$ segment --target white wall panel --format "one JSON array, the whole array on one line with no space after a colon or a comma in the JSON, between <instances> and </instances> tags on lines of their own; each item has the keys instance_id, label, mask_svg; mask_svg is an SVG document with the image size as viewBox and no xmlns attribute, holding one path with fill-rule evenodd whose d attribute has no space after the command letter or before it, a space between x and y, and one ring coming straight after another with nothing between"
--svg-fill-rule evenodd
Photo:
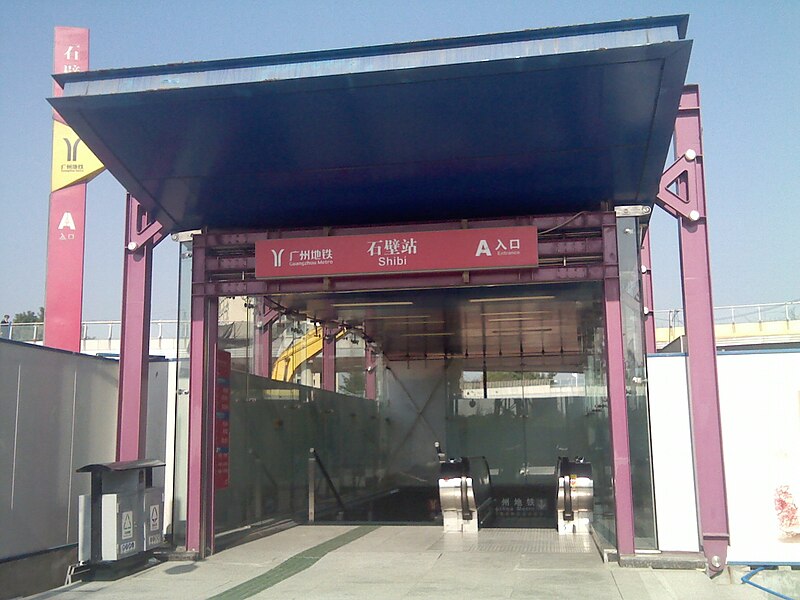
<instances>
[{"instance_id":1,"label":"white wall panel","mask_svg":"<svg viewBox=\"0 0 800 600\"><path fill-rule=\"evenodd\" d=\"M647 362L649 390L652 454L659 549L663 551L695 551L699 550L695 488L685 361L684 356L649 356Z\"/></svg>"},{"instance_id":2,"label":"white wall panel","mask_svg":"<svg viewBox=\"0 0 800 600\"><path fill-rule=\"evenodd\" d=\"M800 562L800 522L796 523L793 536L780 529L775 502L777 488L788 485L796 507L800 509L800 352L763 352L719 355L719 372L723 442L731 540L729 562Z\"/></svg>"}]
</instances>

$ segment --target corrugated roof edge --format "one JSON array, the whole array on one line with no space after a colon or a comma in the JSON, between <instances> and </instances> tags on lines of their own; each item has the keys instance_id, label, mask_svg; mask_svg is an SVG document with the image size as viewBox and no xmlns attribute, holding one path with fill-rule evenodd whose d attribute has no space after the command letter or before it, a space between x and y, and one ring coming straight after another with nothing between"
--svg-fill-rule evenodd
<instances>
[{"instance_id":1,"label":"corrugated roof edge","mask_svg":"<svg viewBox=\"0 0 800 600\"><path fill-rule=\"evenodd\" d=\"M57 74L52 76L62 88L69 82L74 82L165 73L192 72L275 64L285 64L345 58L363 57L494 44L597 33L608 33L669 26L676 26L679 39L685 39L690 15L682 14L597 23L524 30L519 31L386 44L380 45L253 57L191 62Z\"/></svg>"}]
</instances>

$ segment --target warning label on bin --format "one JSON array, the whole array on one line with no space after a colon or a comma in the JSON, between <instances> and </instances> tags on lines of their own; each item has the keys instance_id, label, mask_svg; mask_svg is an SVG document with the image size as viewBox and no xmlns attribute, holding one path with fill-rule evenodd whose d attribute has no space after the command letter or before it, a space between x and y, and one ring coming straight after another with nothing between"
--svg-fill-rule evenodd
<instances>
[{"instance_id":1,"label":"warning label on bin","mask_svg":"<svg viewBox=\"0 0 800 600\"><path fill-rule=\"evenodd\" d=\"M159 505L152 505L149 509L149 515L150 531L158 531L160 528Z\"/></svg>"},{"instance_id":2,"label":"warning label on bin","mask_svg":"<svg viewBox=\"0 0 800 600\"><path fill-rule=\"evenodd\" d=\"M129 539L133 537L133 511L126 511L122 513L122 526L121 535L122 539Z\"/></svg>"}]
</instances>

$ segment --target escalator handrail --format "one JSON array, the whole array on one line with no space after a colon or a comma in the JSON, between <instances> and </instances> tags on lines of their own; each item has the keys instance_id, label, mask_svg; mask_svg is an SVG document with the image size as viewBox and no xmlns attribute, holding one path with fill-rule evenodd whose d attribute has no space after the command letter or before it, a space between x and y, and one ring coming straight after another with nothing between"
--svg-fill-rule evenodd
<instances>
[{"instance_id":1,"label":"escalator handrail","mask_svg":"<svg viewBox=\"0 0 800 600\"><path fill-rule=\"evenodd\" d=\"M309 453L319 467L322 474L334 496L340 509L344 512L346 509L345 505L328 472L315 449L316 448L309 448Z\"/></svg>"}]
</instances>

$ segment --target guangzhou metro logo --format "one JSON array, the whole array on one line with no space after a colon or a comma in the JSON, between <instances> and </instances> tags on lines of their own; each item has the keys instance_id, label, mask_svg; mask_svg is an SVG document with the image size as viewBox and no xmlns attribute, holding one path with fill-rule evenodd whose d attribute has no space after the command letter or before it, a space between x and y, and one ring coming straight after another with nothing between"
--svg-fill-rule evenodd
<instances>
[{"instance_id":1,"label":"guangzhou metro logo","mask_svg":"<svg viewBox=\"0 0 800 600\"><path fill-rule=\"evenodd\" d=\"M81 140L77 138L72 142L66 137L62 139L65 143L67 148L67 162L77 162L77 151Z\"/></svg>"},{"instance_id":2,"label":"guangzhou metro logo","mask_svg":"<svg viewBox=\"0 0 800 600\"><path fill-rule=\"evenodd\" d=\"M72 140L64 136L63 140L66 146L66 162L61 164L61 172L81 172L85 169L83 163L78 163L78 150L81 140L77 137Z\"/></svg>"},{"instance_id":3,"label":"guangzhou metro logo","mask_svg":"<svg viewBox=\"0 0 800 600\"><path fill-rule=\"evenodd\" d=\"M273 256L274 266L277 268L282 266L282 259L285 249L280 249L278 252L274 249L270 249Z\"/></svg>"},{"instance_id":4,"label":"guangzhou metro logo","mask_svg":"<svg viewBox=\"0 0 800 600\"><path fill-rule=\"evenodd\" d=\"M333 264L333 250L329 249L313 249L291 250L289 254L287 263L289 267L304 267L323 264ZM283 265L283 259L285 248L278 249L270 249L273 259L273 268L281 268Z\"/></svg>"}]
</instances>

